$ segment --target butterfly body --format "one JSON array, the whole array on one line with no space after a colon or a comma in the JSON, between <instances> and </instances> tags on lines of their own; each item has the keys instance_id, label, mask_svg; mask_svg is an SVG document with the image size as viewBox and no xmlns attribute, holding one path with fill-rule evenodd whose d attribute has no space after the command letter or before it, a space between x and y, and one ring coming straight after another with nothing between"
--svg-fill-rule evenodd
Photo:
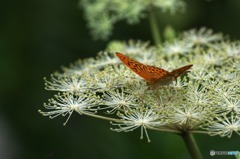
<instances>
[{"instance_id":1,"label":"butterfly body","mask_svg":"<svg viewBox=\"0 0 240 159\"><path fill-rule=\"evenodd\" d=\"M180 68L174 70L170 72L161 68L155 67L156 66L145 65L130 58L118 52L116 52L116 54L121 61L133 71L141 77L146 81L148 85L155 86L153 87L160 85L167 85L171 83L171 82L175 80L180 76L186 73L186 71L192 67L194 65L187 65Z\"/></svg>"}]
</instances>

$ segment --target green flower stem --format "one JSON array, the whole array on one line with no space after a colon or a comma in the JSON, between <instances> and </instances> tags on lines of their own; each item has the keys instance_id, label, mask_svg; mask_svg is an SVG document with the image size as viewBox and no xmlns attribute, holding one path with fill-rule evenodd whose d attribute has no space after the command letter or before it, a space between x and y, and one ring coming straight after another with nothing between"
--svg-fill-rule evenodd
<instances>
[{"instance_id":1,"label":"green flower stem","mask_svg":"<svg viewBox=\"0 0 240 159\"><path fill-rule=\"evenodd\" d=\"M161 45L161 41L160 32L158 27L157 22L153 9L151 9L149 19L151 30L153 39L156 46L160 46Z\"/></svg>"},{"instance_id":2,"label":"green flower stem","mask_svg":"<svg viewBox=\"0 0 240 159\"><path fill-rule=\"evenodd\" d=\"M181 135L185 143L192 158L193 159L203 159L198 147L196 142L193 136L194 135L192 135L189 133L182 133Z\"/></svg>"},{"instance_id":3,"label":"green flower stem","mask_svg":"<svg viewBox=\"0 0 240 159\"><path fill-rule=\"evenodd\" d=\"M188 132L192 133L201 134L207 134L205 135L210 134L208 132L199 130L193 130Z\"/></svg>"},{"instance_id":4,"label":"green flower stem","mask_svg":"<svg viewBox=\"0 0 240 159\"><path fill-rule=\"evenodd\" d=\"M157 131L164 132L175 133L180 134L181 132L177 130L174 130L166 128L156 128L148 126L147 129L149 129Z\"/></svg>"},{"instance_id":5,"label":"green flower stem","mask_svg":"<svg viewBox=\"0 0 240 159\"><path fill-rule=\"evenodd\" d=\"M118 122L122 122L120 121L122 120L114 118L106 117L91 113L83 112L79 112L77 113L81 114L93 117L100 119L112 121Z\"/></svg>"}]
</instances>

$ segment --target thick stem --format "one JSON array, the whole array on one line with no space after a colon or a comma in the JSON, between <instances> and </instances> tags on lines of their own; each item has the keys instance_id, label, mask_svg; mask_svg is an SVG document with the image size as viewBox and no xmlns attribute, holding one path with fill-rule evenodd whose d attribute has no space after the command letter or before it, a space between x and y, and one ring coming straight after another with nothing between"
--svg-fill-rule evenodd
<instances>
[{"instance_id":1,"label":"thick stem","mask_svg":"<svg viewBox=\"0 0 240 159\"><path fill-rule=\"evenodd\" d=\"M161 45L161 41L160 32L158 27L157 22L153 9L150 10L149 20L152 34L153 39L156 46L160 46Z\"/></svg>"},{"instance_id":2,"label":"thick stem","mask_svg":"<svg viewBox=\"0 0 240 159\"><path fill-rule=\"evenodd\" d=\"M190 154L192 158L193 159L203 159L198 147L196 142L193 136L194 135L192 135L188 133L182 133L181 135L185 143Z\"/></svg>"}]
</instances>

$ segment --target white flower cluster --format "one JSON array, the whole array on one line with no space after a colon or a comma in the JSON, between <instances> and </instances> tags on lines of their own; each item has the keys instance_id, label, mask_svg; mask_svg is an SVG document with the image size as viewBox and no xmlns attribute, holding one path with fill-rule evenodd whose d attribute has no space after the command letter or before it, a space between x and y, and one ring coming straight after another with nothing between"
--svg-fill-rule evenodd
<instances>
[{"instance_id":1,"label":"white flower cluster","mask_svg":"<svg viewBox=\"0 0 240 159\"><path fill-rule=\"evenodd\" d=\"M50 99L48 104L43 104L48 111L44 112L40 110L41 115L53 117L60 115L69 115L68 119L75 110L81 115L86 115L101 119L110 120L113 126L112 130L119 132L123 131L126 132L141 128L141 137L142 139L144 131L149 141L150 141L147 131L148 129L165 132L180 133L200 133L231 137L233 132L240 134L240 71L239 67L240 55L240 42L235 42L225 41L221 34L213 34L211 30L203 28L199 30L193 30L186 32L175 41L166 43L160 48L152 47L146 43L138 41L120 42L114 42L110 43L106 51L98 54L97 58L91 58L83 60L79 60L67 68L63 68L63 73L54 73L49 80L45 79L47 90L59 92L53 99ZM150 89L144 80L123 64L115 54L116 50L142 63L163 68L169 71L188 64L193 64L193 66L185 76L179 78L175 81L168 85Z\"/></svg>"}]
</instances>

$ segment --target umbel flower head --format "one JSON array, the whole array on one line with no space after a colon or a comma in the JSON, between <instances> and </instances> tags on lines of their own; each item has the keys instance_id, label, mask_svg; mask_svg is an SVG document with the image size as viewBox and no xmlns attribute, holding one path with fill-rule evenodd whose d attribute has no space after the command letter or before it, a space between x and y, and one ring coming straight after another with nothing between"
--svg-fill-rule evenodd
<instances>
[{"instance_id":1,"label":"umbel flower head","mask_svg":"<svg viewBox=\"0 0 240 159\"><path fill-rule=\"evenodd\" d=\"M77 61L68 67L64 67L62 73L54 73L49 79L45 79L47 90L58 92L56 96L43 106L48 110L46 112L39 110L42 115L52 118L61 115L70 117L73 112L101 119L109 120L113 126L111 130L119 132L126 132L133 131L140 128L142 139L144 132L150 142L148 130L176 133L198 133L230 137L234 133L240 134L240 101L239 97L240 91L240 71L239 67L240 55L240 42L236 41L235 42L225 41L221 34L215 34L210 30L204 29L187 31L174 41L163 44L161 48L150 46L145 42L138 41L120 42L117 41L110 43L106 51L99 53L96 58L91 58ZM170 71L182 66L189 64L193 64L193 66L187 74L169 84L151 89L149 87L145 81L122 63L115 54L116 51L121 52L137 61L147 65L157 66Z\"/></svg>"}]
</instances>

